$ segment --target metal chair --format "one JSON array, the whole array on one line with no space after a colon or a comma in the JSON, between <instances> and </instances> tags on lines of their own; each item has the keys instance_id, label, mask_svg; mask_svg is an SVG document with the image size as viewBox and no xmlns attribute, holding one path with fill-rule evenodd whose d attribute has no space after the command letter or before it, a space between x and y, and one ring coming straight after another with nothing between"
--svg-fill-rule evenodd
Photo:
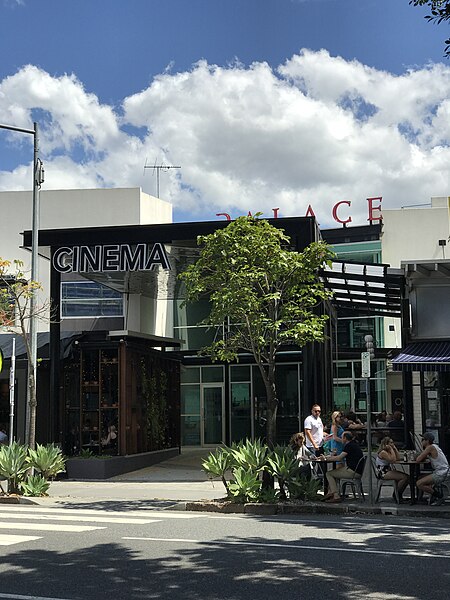
<instances>
[{"instance_id":1,"label":"metal chair","mask_svg":"<svg viewBox=\"0 0 450 600\"><path fill-rule=\"evenodd\" d=\"M415 451L421 453L423 449L422 446L422 441L420 437L417 433L410 431L409 434Z\"/></svg>"},{"instance_id":2,"label":"metal chair","mask_svg":"<svg viewBox=\"0 0 450 600\"><path fill-rule=\"evenodd\" d=\"M375 479L377 482L377 491L375 499L375 504L380 500L381 491L383 486L388 486L393 487L395 500L397 504L400 504L400 499L398 487L398 481L394 479L390 479L386 480L386 479L379 478L378 473L376 467L376 458L372 455L372 468Z\"/></svg>"},{"instance_id":3,"label":"metal chair","mask_svg":"<svg viewBox=\"0 0 450 600\"><path fill-rule=\"evenodd\" d=\"M363 456L358 462L354 476L350 479L343 479L339 480L341 488L341 497L345 497L347 486L351 488L352 493L355 500L357 499L357 493L359 497L364 503L365 499L364 492L363 488L362 477L355 477L361 463L363 465L362 470L363 475L366 463L366 457Z\"/></svg>"}]
</instances>

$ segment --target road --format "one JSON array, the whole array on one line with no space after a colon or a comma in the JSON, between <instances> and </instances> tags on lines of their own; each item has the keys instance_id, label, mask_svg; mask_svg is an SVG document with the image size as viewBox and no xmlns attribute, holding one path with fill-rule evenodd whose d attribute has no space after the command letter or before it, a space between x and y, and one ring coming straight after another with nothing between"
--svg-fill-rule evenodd
<instances>
[{"instance_id":1,"label":"road","mask_svg":"<svg viewBox=\"0 0 450 600\"><path fill-rule=\"evenodd\" d=\"M449 522L436 520L418 522L411 519L320 516L264 517L152 510L128 511L3 505L0 510L0 599L29 600L146 600L151 599L214 600L335 599L356 600L443 600L450 596L450 549Z\"/></svg>"}]
</instances>

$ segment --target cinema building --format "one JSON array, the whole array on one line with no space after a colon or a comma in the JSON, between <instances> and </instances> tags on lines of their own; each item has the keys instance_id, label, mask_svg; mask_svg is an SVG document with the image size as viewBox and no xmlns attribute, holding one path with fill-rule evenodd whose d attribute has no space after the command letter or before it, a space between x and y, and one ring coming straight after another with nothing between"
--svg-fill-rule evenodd
<instances>
[{"instance_id":1,"label":"cinema building","mask_svg":"<svg viewBox=\"0 0 450 600\"><path fill-rule=\"evenodd\" d=\"M40 276L59 316L40 337L38 440L59 442L70 455L87 449L95 453L138 455L185 446L215 446L249 437L265 436L265 388L250 355L241 354L237 364L212 363L197 351L211 341L226 335L231 322L209 327L198 324L209 314L207 301L183 306L184 294L178 275L198 254L196 238L227 226L226 220L172 224L170 205L133 189L129 190L75 190L42 193L44 220L39 236ZM385 230L378 219L356 228L339 220L339 227L319 230L314 216L270 219L273 224L284 229L295 250L302 251L308 244L322 238L331 244L339 258L322 277L335 294L333 302L322 309L330 315L326 343L284 348L278 355L277 380L279 398L278 427L279 442L286 442L292 433L299 430L313 402L321 402L325 413L335 407L366 414L366 381L361 372L361 353L366 333L374 336L377 346L370 379L373 412L403 408L408 428L413 428L417 405L405 401L404 388L408 377L390 367L393 356L401 350L405 302L404 274L399 259L392 270L385 264L383 249ZM22 438L24 429L23 395L25 383L23 367L18 377L16 437ZM119 433L114 448L101 445L111 427ZM31 231L24 231L23 248L31 247ZM4 391L8 375L4 370L0 375L0 389ZM61 202L68 212L59 221L54 215L61 214ZM0 397L0 411L5 412L4 393ZM0 337L2 349L9 348L7 339ZM89 206L98 208L89 219Z\"/></svg>"}]
</instances>

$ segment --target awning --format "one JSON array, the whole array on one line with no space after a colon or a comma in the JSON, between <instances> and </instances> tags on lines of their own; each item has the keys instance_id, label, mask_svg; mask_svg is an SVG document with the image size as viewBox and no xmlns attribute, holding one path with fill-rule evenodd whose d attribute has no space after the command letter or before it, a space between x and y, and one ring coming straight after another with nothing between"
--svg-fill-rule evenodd
<instances>
[{"instance_id":1,"label":"awning","mask_svg":"<svg viewBox=\"0 0 450 600\"><path fill-rule=\"evenodd\" d=\"M15 336L16 342L15 353L17 357L26 355L25 343L23 339L20 335L11 333L0 334L0 347L2 350L4 359L9 359L12 354L12 341ZM61 332L60 336L61 342L61 357L64 357L67 349L73 337L80 337L80 332ZM40 354L39 350L43 349L49 342L50 335L49 332L37 332L37 338L38 358Z\"/></svg>"},{"instance_id":2,"label":"awning","mask_svg":"<svg viewBox=\"0 0 450 600\"><path fill-rule=\"evenodd\" d=\"M450 341L443 341L441 342L417 342L409 344L402 352L392 359L392 363L394 371L450 371Z\"/></svg>"},{"instance_id":3,"label":"awning","mask_svg":"<svg viewBox=\"0 0 450 600\"><path fill-rule=\"evenodd\" d=\"M386 264L372 264L333 260L331 266L325 268L321 273L325 286L333 292L333 304L338 308L347 310L354 314L386 316L401 318L402 314L402 294L404 279L402 272L397 269L392 269Z\"/></svg>"}]
</instances>

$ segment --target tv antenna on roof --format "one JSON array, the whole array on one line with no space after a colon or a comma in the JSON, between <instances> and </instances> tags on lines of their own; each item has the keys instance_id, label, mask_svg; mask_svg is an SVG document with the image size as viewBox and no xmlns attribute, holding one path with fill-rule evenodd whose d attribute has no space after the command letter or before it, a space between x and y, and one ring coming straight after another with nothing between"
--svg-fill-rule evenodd
<instances>
[{"instance_id":1,"label":"tv antenna on roof","mask_svg":"<svg viewBox=\"0 0 450 600\"><path fill-rule=\"evenodd\" d=\"M153 166L147 164L147 159L144 166L144 170L148 168L153 169L153 175L156 171L157 190L156 195L157 198L160 198L160 171L167 171L171 169L181 169L181 166L171 165L167 165L163 163L157 165L157 160L156 158Z\"/></svg>"}]
</instances>

